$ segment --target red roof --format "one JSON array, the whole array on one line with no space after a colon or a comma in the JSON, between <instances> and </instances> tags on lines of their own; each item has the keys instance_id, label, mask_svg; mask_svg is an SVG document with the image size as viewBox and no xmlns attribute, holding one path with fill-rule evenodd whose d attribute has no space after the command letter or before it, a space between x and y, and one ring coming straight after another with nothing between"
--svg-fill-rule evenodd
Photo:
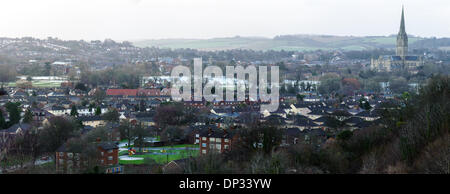
<instances>
[{"instance_id":1,"label":"red roof","mask_svg":"<svg viewBox=\"0 0 450 194\"><path fill-rule=\"evenodd\" d=\"M161 90L159 89L108 89L105 93L109 96L161 96Z\"/></svg>"},{"instance_id":2,"label":"red roof","mask_svg":"<svg viewBox=\"0 0 450 194\"><path fill-rule=\"evenodd\" d=\"M107 95L110 96L137 96L138 90L136 89L108 89L106 92Z\"/></svg>"}]
</instances>

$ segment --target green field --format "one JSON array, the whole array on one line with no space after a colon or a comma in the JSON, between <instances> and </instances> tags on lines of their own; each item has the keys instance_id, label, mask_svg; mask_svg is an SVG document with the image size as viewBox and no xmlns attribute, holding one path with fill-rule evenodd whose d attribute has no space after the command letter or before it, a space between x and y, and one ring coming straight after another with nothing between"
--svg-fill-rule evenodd
<instances>
[{"instance_id":1,"label":"green field","mask_svg":"<svg viewBox=\"0 0 450 194\"><path fill-rule=\"evenodd\" d=\"M325 48L309 47L293 46L280 46L272 48L272 50L277 51L282 51L280 50L289 51L313 51L321 49L322 50L332 50L329 48Z\"/></svg>"},{"instance_id":2,"label":"green field","mask_svg":"<svg viewBox=\"0 0 450 194\"><path fill-rule=\"evenodd\" d=\"M134 156L132 157L137 157L150 158L154 159L157 163L162 164L166 164L166 163L171 161L180 159L187 158L190 156L195 157L198 155L198 150L194 150L190 152L192 153L181 153L183 152L178 153L175 155L166 155L140 155ZM144 160L121 160L120 159L119 164L125 165L128 164L144 164Z\"/></svg>"},{"instance_id":3,"label":"green field","mask_svg":"<svg viewBox=\"0 0 450 194\"><path fill-rule=\"evenodd\" d=\"M52 88L59 87L61 86L61 82L42 81L32 81L32 85L33 87L44 88ZM16 82L11 82L6 85L8 87L16 87Z\"/></svg>"},{"instance_id":4,"label":"green field","mask_svg":"<svg viewBox=\"0 0 450 194\"><path fill-rule=\"evenodd\" d=\"M197 156L199 151L197 150L188 150L184 149L176 150L170 150L170 148L198 148L198 145L195 145L186 144L182 145L167 146L161 147L155 147L153 148L162 149L169 149L164 151L173 155L153 155L150 153L162 153L161 150L149 150L148 152L144 152L145 155L134 155L130 157L137 158L150 158L154 159L157 163L162 164L164 164L173 160L176 160L191 157L195 157ZM125 165L128 164L144 164L144 160L119 160L119 164ZM118 154L121 155L127 155L129 151L122 151ZM136 150L139 151L138 147Z\"/></svg>"}]
</instances>

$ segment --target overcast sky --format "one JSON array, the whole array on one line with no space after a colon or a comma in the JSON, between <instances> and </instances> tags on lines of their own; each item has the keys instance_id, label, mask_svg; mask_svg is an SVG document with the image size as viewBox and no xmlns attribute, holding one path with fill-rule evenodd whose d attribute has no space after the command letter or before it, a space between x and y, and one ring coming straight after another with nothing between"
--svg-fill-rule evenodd
<instances>
[{"instance_id":1,"label":"overcast sky","mask_svg":"<svg viewBox=\"0 0 450 194\"><path fill-rule=\"evenodd\" d=\"M0 37L18 37L29 36L43 38L50 36L65 39L78 40L82 39L89 40L111 38L117 40L153 39L168 38L203 38L241 36L255 36L272 37L277 35L296 34L318 34L363 36L368 35L388 35L397 33L399 27L402 3L405 7L406 29L409 34L427 37L450 37L450 0L445 0L0 0Z\"/></svg>"}]
</instances>

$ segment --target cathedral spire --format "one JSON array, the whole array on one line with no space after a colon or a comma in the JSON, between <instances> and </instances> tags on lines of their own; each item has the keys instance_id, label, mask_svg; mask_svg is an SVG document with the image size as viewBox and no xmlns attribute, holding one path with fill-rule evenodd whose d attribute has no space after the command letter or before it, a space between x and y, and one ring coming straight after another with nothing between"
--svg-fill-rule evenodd
<instances>
[{"instance_id":1,"label":"cathedral spire","mask_svg":"<svg viewBox=\"0 0 450 194\"><path fill-rule=\"evenodd\" d=\"M406 33L405 27L404 14L404 8L402 5L402 13L401 18L400 31L399 33L401 34Z\"/></svg>"},{"instance_id":2,"label":"cathedral spire","mask_svg":"<svg viewBox=\"0 0 450 194\"><path fill-rule=\"evenodd\" d=\"M405 28L404 9L402 5L402 11L400 28L399 32L397 36L397 47L396 52L397 56L400 56L403 60L407 54L408 50L408 39L407 34Z\"/></svg>"}]
</instances>

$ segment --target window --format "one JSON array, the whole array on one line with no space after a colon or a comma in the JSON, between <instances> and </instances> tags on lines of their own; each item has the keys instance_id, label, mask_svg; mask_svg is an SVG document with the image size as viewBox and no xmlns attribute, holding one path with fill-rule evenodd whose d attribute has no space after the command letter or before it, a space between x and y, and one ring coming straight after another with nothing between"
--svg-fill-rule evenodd
<instances>
[{"instance_id":1,"label":"window","mask_svg":"<svg viewBox=\"0 0 450 194\"><path fill-rule=\"evenodd\" d=\"M214 144L210 144L210 149L214 149L215 145L214 147Z\"/></svg>"},{"instance_id":2,"label":"window","mask_svg":"<svg viewBox=\"0 0 450 194\"><path fill-rule=\"evenodd\" d=\"M227 143L229 142L229 139L224 139L224 142Z\"/></svg>"},{"instance_id":3,"label":"window","mask_svg":"<svg viewBox=\"0 0 450 194\"><path fill-rule=\"evenodd\" d=\"M195 141L195 144L198 144L199 142L199 140L197 138Z\"/></svg>"},{"instance_id":4,"label":"window","mask_svg":"<svg viewBox=\"0 0 450 194\"><path fill-rule=\"evenodd\" d=\"M207 138L206 137L202 137L202 140L206 141Z\"/></svg>"},{"instance_id":5,"label":"window","mask_svg":"<svg viewBox=\"0 0 450 194\"><path fill-rule=\"evenodd\" d=\"M221 144L216 144L216 148L217 150L221 150Z\"/></svg>"},{"instance_id":6,"label":"window","mask_svg":"<svg viewBox=\"0 0 450 194\"><path fill-rule=\"evenodd\" d=\"M216 139L211 137L210 140L210 142L214 142L215 140Z\"/></svg>"},{"instance_id":7,"label":"window","mask_svg":"<svg viewBox=\"0 0 450 194\"><path fill-rule=\"evenodd\" d=\"M224 145L224 149L227 150L229 149L229 145Z\"/></svg>"},{"instance_id":8,"label":"window","mask_svg":"<svg viewBox=\"0 0 450 194\"><path fill-rule=\"evenodd\" d=\"M216 138L216 142L221 142L221 138Z\"/></svg>"},{"instance_id":9,"label":"window","mask_svg":"<svg viewBox=\"0 0 450 194\"><path fill-rule=\"evenodd\" d=\"M69 158L73 157L73 153L68 153L68 155L67 153L68 157L71 157Z\"/></svg>"},{"instance_id":10,"label":"window","mask_svg":"<svg viewBox=\"0 0 450 194\"><path fill-rule=\"evenodd\" d=\"M104 154L104 152L101 152L101 156L105 155Z\"/></svg>"},{"instance_id":11,"label":"window","mask_svg":"<svg viewBox=\"0 0 450 194\"><path fill-rule=\"evenodd\" d=\"M108 160L113 160L113 158L114 157L110 156L109 155Z\"/></svg>"},{"instance_id":12,"label":"window","mask_svg":"<svg viewBox=\"0 0 450 194\"><path fill-rule=\"evenodd\" d=\"M199 136L199 134L197 134L194 136L198 138Z\"/></svg>"},{"instance_id":13,"label":"window","mask_svg":"<svg viewBox=\"0 0 450 194\"><path fill-rule=\"evenodd\" d=\"M112 150L108 150L108 153L112 153L114 151Z\"/></svg>"},{"instance_id":14,"label":"window","mask_svg":"<svg viewBox=\"0 0 450 194\"><path fill-rule=\"evenodd\" d=\"M202 143L202 147L206 148L207 146L207 144L206 143Z\"/></svg>"},{"instance_id":15,"label":"window","mask_svg":"<svg viewBox=\"0 0 450 194\"><path fill-rule=\"evenodd\" d=\"M63 157L64 156L64 152L60 152L59 155L59 156Z\"/></svg>"},{"instance_id":16,"label":"window","mask_svg":"<svg viewBox=\"0 0 450 194\"><path fill-rule=\"evenodd\" d=\"M202 154L206 154L206 150L202 150Z\"/></svg>"}]
</instances>

